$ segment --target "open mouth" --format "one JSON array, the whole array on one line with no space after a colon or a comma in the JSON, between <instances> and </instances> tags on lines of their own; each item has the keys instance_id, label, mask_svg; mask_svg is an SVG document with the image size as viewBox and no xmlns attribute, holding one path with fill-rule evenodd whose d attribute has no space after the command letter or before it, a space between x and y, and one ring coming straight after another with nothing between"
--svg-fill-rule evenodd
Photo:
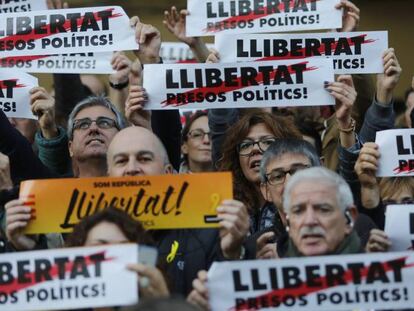
<instances>
[{"instance_id":1,"label":"open mouth","mask_svg":"<svg viewBox=\"0 0 414 311\"><path fill-rule=\"evenodd\" d=\"M99 138L95 138L88 140L86 143L86 145L94 144L98 143L99 144L103 144L105 143L104 140L103 140Z\"/></svg>"},{"instance_id":2,"label":"open mouth","mask_svg":"<svg viewBox=\"0 0 414 311\"><path fill-rule=\"evenodd\" d=\"M261 159L257 159L259 160L254 160L250 162L250 166L248 166L252 169L259 169L260 167Z\"/></svg>"}]
</instances>

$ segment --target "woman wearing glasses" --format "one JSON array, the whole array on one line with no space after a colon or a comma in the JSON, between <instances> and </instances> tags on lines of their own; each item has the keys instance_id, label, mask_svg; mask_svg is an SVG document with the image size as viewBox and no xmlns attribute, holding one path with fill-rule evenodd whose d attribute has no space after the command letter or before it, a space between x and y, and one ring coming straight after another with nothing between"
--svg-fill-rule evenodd
<instances>
[{"instance_id":1,"label":"woman wearing glasses","mask_svg":"<svg viewBox=\"0 0 414 311\"><path fill-rule=\"evenodd\" d=\"M223 171L229 171L233 172L234 198L246 204L250 212L250 232L254 233L269 227L273 226L276 210L272 204L266 203L260 191L260 165L263 154L270 145L278 138L301 138L300 134L293 124L289 119L277 116L259 109L253 109L248 112L227 131L225 137L222 147L222 155L218 162L219 169Z\"/></svg>"},{"instance_id":2,"label":"woman wearing glasses","mask_svg":"<svg viewBox=\"0 0 414 311\"><path fill-rule=\"evenodd\" d=\"M187 173L194 172L192 173L212 171L211 139L211 135L208 123L208 117L206 112L199 111L190 117L183 129L182 134L182 143L181 150L183 159L180 166L180 173Z\"/></svg>"}]
</instances>

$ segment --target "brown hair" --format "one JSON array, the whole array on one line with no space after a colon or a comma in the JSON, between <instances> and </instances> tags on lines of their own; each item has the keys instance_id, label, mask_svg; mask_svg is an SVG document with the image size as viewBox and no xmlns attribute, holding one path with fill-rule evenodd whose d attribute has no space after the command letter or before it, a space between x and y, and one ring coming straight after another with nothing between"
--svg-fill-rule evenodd
<instances>
[{"instance_id":1,"label":"brown hair","mask_svg":"<svg viewBox=\"0 0 414 311\"><path fill-rule=\"evenodd\" d=\"M207 117L208 119L208 113L205 111L199 110L201 111L197 111L188 119L187 119L186 123L182 131L181 144L184 144L185 141L186 143L188 139L188 135L190 131L190 129L194 122L199 118L203 117ZM183 153L182 156L184 163L188 164L188 155Z\"/></svg>"},{"instance_id":2,"label":"brown hair","mask_svg":"<svg viewBox=\"0 0 414 311\"><path fill-rule=\"evenodd\" d=\"M140 222L133 219L125 212L114 207L109 207L83 219L76 225L73 231L69 236L66 242L66 246L72 247L77 246L84 246L89 232L95 226L102 222L108 222L117 225L118 227L130 242L133 242L144 245L152 245L154 244L152 239Z\"/></svg>"},{"instance_id":3,"label":"brown hair","mask_svg":"<svg viewBox=\"0 0 414 311\"><path fill-rule=\"evenodd\" d=\"M238 144L242 142L246 137L251 127L258 124L264 124L276 138L290 138L301 139L302 136L291 120L284 117L273 115L260 109L252 109L245 114L240 120L227 130L225 139L223 143L222 150L223 154L218 164L221 171L231 171L233 175L234 198L241 201L250 209L259 209L257 197L261 196L246 178L243 173L240 164L237 149Z\"/></svg>"},{"instance_id":4,"label":"brown hair","mask_svg":"<svg viewBox=\"0 0 414 311\"><path fill-rule=\"evenodd\" d=\"M387 177L385 178L381 178L380 183L379 181L380 195L381 199L388 198L397 193L403 189L410 189L412 194L414 195L414 178L412 177Z\"/></svg>"}]
</instances>

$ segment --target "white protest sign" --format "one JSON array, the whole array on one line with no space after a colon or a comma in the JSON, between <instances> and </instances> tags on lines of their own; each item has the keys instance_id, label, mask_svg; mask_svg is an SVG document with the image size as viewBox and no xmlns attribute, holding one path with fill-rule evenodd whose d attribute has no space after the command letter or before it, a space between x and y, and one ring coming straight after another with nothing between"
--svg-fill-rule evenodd
<instances>
[{"instance_id":1,"label":"white protest sign","mask_svg":"<svg viewBox=\"0 0 414 311\"><path fill-rule=\"evenodd\" d=\"M334 76L332 62L325 58L313 58L305 61L301 60L253 62L220 64L179 64L157 65L146 65L144 69L144 87L149 95L149 100L145 109L167 109L186 108L190 109L271 107L276 106L301 106L334 105L334 99L324 88L324 81L334 81Z\"/></svg>"},{"instance_id":2,"label":"white protest sign","mask_svg":"<svg viewBox=\"0 0 414 311\"><path fill-rule=\"evenodd\" d=\"M380 131L376 133L376 142L379 146L380 155L377 176L384 177L395 177L414 176L414 129L392 129L390 130Z\"/></svg>"},{"instance_id":3,"label":"white protest sign","mask_svg":"<svg viewBox=\"0 0 414 311\"><path fill-rule=\"evenodd\" d=\"M411 307L414 300L414 287L412 283L414 276L414 252L404 252L402 253L387 253L295 258L265 260L237 261L214 263L209 272L207 284L212 311L237 310L319 310L324 311L365 309L390 309Z\"/></svg>"},{"instance_id":4,"label":"white protest sign","mask_svg":"<svg viewBox=\"0 0 414 311\"><path fill-rule=\"evenodd\" d=\"M0 59L0 67L5 68L14 68L31 73L68 73L91 74L110 74L115 73L111 65L111 61L113 53L109 52L95 53L91 52L89 53L63 54L55 55L20 56L5 57Z\"/></svg>"},{"instance_id":5,"label":"white protest sign","mask_svg":"<svg viewBox=\"0 0 414 311\"><path fill-rule=\"evenodd\" d=\"M12 253L0 255L0 287L1 311L30 310L55 310L128 305L138 302L137 274L126 269L126 264L138 262L138 248L136 244L125 244L121 245L58 249L39 251Z\"/></svg>"},{"instance_id":6,"label":"white protest sign","mask_svg":"<svg viewBox=\"0 0 414 311\"><path fill-rule=\"evenodd\" d=\"M38 119L31 113L30 102L30 96L29 91L34 87L38 86L38 80L37 78L19 70L14 70L0 69L0 109L5 113L7 117L14 117L21 118Z\"/></svg>"},{"instance_id":7,"label":"white protest sign","mask_svg":"<svg viewBox=\"0 0 414 311\"><path fill-rule=\"evenodd\" d=\"M117 6L100 7L39 11L24 13L15 13L9 14L0 20L0 57L42 55L63 54L68 53L107 52L138 49L134 29L130 27L128 17L122 8Z\"/></svg>"},{"instance_id":8,"label":"white protest sign","mask_svg":"<svg viewBox=\"0 0 414 311\"><path fill-rule=\"evenodd\" d=\"M197 63L194 56L192 51L188 45L184 43L178 42L161 42L160 55L164 63ZM213 48L215 44L205 44L209 48Z\"/></svg>"},{"instance_id":9,"label":"white protest sign","mask_svg":"<svg viewBox=\"0 0 414 311\"><path fill-rule=\"evenodd\" d=\"M392 244L389 251L399 251L414 250L414 205L401 204L399 205L388 205L386 209L385 226L385 232L388 236Z\"/></svg>"},{"instance_id":10,"label":"white protest sign","mask_svg":"<svg viewBox=\"0 0 414 311\"><path fill-rule=\"evenodd\" d=\"M47 10L47 7L46 0L0 0L0 15L6 13L26 12L31 11L43 10Z\"/></svg>"},{"instance_id":11,"label":"white protest sign","mask_svg":"<svg viewBox=\"0 0 414 311\"><path fill-rule=\"evenodd\" d=\"M342 11L334 8L341 0L302 0L298 1L294 0L220 0L188 0L187 7L189 14L186 19L186 36L202 36L215 35L219 33L237 34L244 33L281 32L322 29L330 29L342 27Z\"/></svg>"},{"instance_id":12,"label":"white protest sign","mask_svg":"<svg viewBox=\"0 0 414 311\"><path fill-rule=\"evenodd\" d=\"M327 33L299 34L260 34L228 35L219 35L215 37L215 48L219 53L221 62L261 61L268 60L300 59L316 56L327 56L333 59L335 74L342 74L371 73L383 73L382 53L388 48L388 32L384 31L377 31L375 32Z\"/></svg>"}]
</instances>

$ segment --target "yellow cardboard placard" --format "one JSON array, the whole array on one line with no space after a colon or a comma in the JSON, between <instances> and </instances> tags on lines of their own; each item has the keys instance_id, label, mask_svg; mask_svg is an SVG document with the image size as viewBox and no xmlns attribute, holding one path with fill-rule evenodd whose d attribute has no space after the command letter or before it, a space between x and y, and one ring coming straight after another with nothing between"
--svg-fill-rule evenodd
<instances>
[{"instance_id":1,"label":"yellow cardboard placard","mask_svg":"<svg viewBox=\"0 0 414 311\"><path fill-rule=\"evenodd\" d=\"M71 232L74 226L82 219L112 205L126 211L134 218L140 220L147 229L211 228L218 227L216 208L222 200L229 199L233 197L231 172L217 173L187 174L155 176L85 178L50 179L44 180L32 180L22 182L20 188L20 198L26 201L25 204L34 207L36 217L30 221L25 232L33 234L38 233Z\"/></svg>"}]
</instances>

